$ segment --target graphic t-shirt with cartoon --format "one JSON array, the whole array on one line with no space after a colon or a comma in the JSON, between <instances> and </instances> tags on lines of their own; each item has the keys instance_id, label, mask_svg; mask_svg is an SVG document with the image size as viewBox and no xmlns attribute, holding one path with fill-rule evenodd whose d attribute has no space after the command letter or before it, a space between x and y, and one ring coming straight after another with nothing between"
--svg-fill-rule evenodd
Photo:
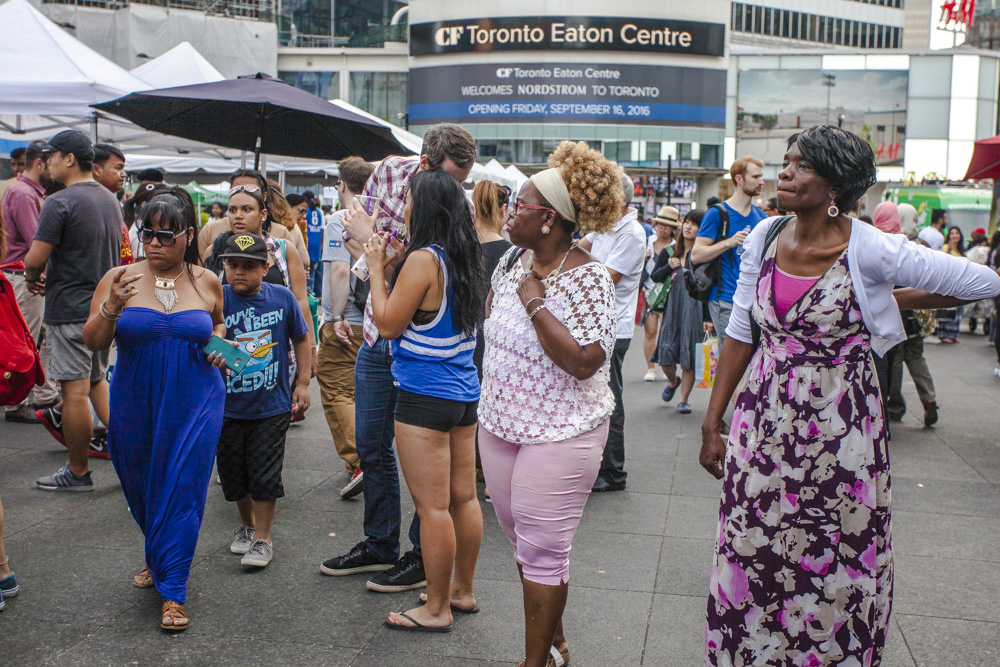
<instances>
[{"instance_id":1,"label":"graphic t-shirt with cartoon","mask_svg":"<svg viewBox=\"0 0 1000 667\"><path fill-rule=\"evenodd\" d=\"M226 376L227 399L224 413L226 417L240 419L260 419L291 411L290 364L290 352L293 340L307 334L308 327L295 296L288 288L264 282L259 293L249 297L240 296L228 285L223 286L226 338L237 342L240 348L252 356L241 374Z\"/></svg>"}]
</instances>

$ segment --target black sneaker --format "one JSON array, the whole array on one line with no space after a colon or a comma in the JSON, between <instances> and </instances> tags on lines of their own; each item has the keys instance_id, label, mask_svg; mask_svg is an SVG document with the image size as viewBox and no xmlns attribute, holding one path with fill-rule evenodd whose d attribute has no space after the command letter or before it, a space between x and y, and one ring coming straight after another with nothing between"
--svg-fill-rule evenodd
<instances>
[{"instance_id":1,"label":"black sneaker","mask_svg":"<svg viewBox=\"0 0 1000 667\"><path fill-rule=\"evenodd\" d=\"M385 593L402 592L426 587L426 579L422 559L411 553L407 553L389 569L373 577L365 584L369 590Z\"/></svg>"},{"instance_id":2,"label":"black sneaker","mask_svg":"<svg viewBox=\"0 0 1000 667\"><path fill-rule=\"evenodd\" d=\"M94 436L91 440L88 451L88 456L92 458L98 458L107 460L111 458L107 446L108 437L106 432Z\"/></svg>"},{"instance_id":3,"label":"black sneaker","mask_svg":"<svg viewBox=\"0 0 1000 667\"><path fill-rule=\"evenodd\" d=\"M393 563L386 563L378 561L372 553L368 550L364 540L353 547L347 554L329 559L321 564L320 570L323 574L333 576L340 576L366 572L380 572L393 568Z\"/></svg>"}]
</instances>

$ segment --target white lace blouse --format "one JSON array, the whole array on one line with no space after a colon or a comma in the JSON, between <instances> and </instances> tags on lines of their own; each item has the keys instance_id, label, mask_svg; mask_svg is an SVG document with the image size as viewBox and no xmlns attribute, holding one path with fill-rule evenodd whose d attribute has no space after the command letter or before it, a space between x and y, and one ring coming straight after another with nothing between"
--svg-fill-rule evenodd
<instances>
[{"instance_id":1,"label":"white lace blouse","mask_svg":"<svg viewBox=\"0 0 1000 667\"><path fill-rule=\"evenodd\" d=\"M585 380L579 380L558 367L545 353L516 291L526 271L518 260L509 272L505 272L513 247L499 263L492 277L493 298L490 317L483 324L486 346L483 364L482 392L478 413L481 427L498 437L516 444L536 444L565 440L592 430L609 418L614 407L614 398L609 385L609 368L615 342L616 318L614 284L606 268L597 261L565 271L554 278L546 289L545 302L547 309L568 328L572 336L582 346L598 341L606 354L606 360L596 374Z\"/></svg>"}]
</instances>

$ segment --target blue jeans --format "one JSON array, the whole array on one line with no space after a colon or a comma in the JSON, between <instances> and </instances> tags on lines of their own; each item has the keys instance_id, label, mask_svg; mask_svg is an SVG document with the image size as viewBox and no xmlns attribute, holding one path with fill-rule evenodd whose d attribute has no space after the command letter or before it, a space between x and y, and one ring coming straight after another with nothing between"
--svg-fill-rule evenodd
<instances>
[{"instance_id":1,"label":"blue jeans","mask_svg":"<svg viewBox=\"0 0 1000 667\"><path fill-rule=\"evenodd\" d=\"M318 299L322 300L323 278L323 266L322 262L312 262L309 273L307 277L307 291L311 293Z\"/></svg>"},{"instance_id":2,"label":"blue jeans","mask_svg":"<svg viewBox=\"0 0 1000 667\"><path fill-rule=\"evenodd\" d=\"M395 405L398 393L391 371L392 358L389 341L379 338L374 347L364 342L359 349L355 369L355 430L357 451L363 473L362 487L365 504L363 525L367 547L375 557L384 562L393 562L399 557L401 513L399 477L393 447ZM415 512L409 528L409 538L414 546L411 552L421 558L419 521Z\"/></svg>"}]
</instances>

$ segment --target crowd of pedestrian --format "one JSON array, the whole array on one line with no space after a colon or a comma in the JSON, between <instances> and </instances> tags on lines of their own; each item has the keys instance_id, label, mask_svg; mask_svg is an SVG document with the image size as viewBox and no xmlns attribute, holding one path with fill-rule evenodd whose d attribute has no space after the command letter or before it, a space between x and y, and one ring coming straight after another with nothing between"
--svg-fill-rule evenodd
<instances>
[{"instance_id":1,"label":"crowd of pedestrian","mask_svg":"<svg viewBox=\"0 0 1000 667\"><path fill-rule=\"evenodd\" d=\"M661 206L646 232L632 203L634 184L621 167L583 142L562 142L518 192L486 180L462 189L479 154L473 136L456 124L429 127L419 157L389 156L375 166L356 156L339 162L338 210L325 213L313 193L291 194L252 168L233 173L226 205L212 206L206 225L189 194L152 171L124 198L127 156L72 129L17 153L17 176L0 197L2 286L23 316L25 345L37 350L38 383L5 408L6 421L39 422L67 449L68 464L34 483L45 492L87 492L95 488L88 457L109 457L146 548L131 585L156 589L163 601L158 626L171 633L188 629L187 585L214 468L225 499L235 504L231 549L246 569L267 567L282 552L271 536L289 428L306 416L314 377L335 452L347 476L340 498L364 497L363 538L346 553L323 560L319 572L334 577L365 574L367 589L384 594L425 588L416 607L387 615L385 627L406 632L451 633L458 615L490 612L474 588L484 520L475 485L483 480L498 523L510 541L524 596L524 667L568 665L571 650L563 622L569 587L569 552L591 493L627 488L623 361L640 324L646 382L666 381L661 399L689 415L696 371L714 349L714 384L702 426L701 465L723 482L716 552L704 571L709 593L705 638L706 664L877 664L885 644L893 589L888 421L903 419L903 366L913 377L928 427L937 420L937 395L922 351L926 337L956 343L963 320L994 334L1000 370L995 301L1000 293L1000 236L977 230L969 239L939 211L918 235L914 208L883 201L868 224L848 213L874 182L875 160L867 141L833 126L814 127L789 138L775 198L753 205L764 185L763 161L746 155L731 164L732 195L701 210ZM21 589L3 548L0 505L0 608ZM398 460L415 507L404 552ZM118 354L108 385L109 348Z\"/></svg>"}]
</instances>

